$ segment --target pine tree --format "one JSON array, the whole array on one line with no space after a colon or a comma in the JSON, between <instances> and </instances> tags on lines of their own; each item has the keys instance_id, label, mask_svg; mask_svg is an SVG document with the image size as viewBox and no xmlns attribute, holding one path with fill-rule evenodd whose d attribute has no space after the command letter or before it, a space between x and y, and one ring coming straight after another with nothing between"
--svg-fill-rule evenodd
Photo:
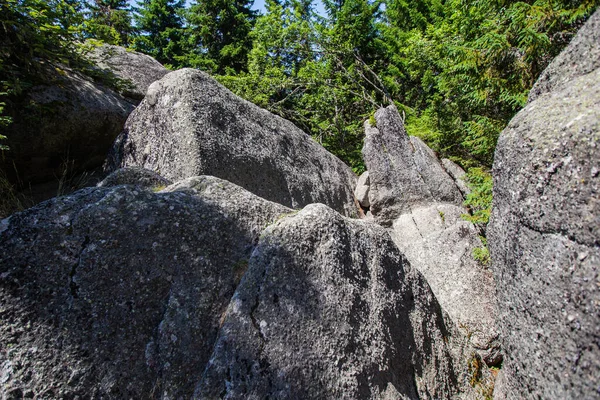
<instances>
[{"instance_id":1,"label":"pine tree","mask_svg":"<svg viewBox=\"0 0 600 400\"><path fill-rule=\"evenodd\" d=\"M88 17L86 23L86 33L87 37L97 39L109 44L121 45L128 46L135 31L131 23L131 9L128 4L127 0L92 0L87 4L88 10Z\"/></svg>"},{"instance_id":2,"label":"pine tree","mask_svg":"<svg viewBox=\"0 0 600 400\"><path fill-rule=\"evenodd\" d=\"M256 13L250 9L252 0L200 0L192 4L188 13L187 30L187 43L191 48L191 55L188 59L188 63L193 66L207 69L216 74L223 74L227 72L237 73L247 70L248 54L252 47L252 43L249 35L254 24Z\"/></svg>"},{"instance_id":3,"label":"pine tree","mask_svg":"<svg viewBox=\"0 0 600 400\"><path fill-rule=\"evenodd\" d=\"M135 17L136 25L140 35L133 40L133 47L137 50L150 55L165 65L175 67L179 66L183 53L182 46L183 24L184 0L142 0L137 9Z\"/></svg>"}]
</instances>

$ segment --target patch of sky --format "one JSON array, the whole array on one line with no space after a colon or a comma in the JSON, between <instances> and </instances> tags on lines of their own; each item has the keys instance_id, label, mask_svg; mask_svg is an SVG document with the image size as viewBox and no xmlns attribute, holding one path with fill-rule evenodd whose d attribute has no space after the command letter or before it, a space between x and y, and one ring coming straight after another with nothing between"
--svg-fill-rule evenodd
<instances>
[{"instance_id":1,"label":"patch of sky","mask_svg":"<svg viewBox=\"0 0 600 400\"><path fill-rule=\"evenodd\" d=\"M320 0L315 0L313 3L316 13L322 16L326 16L326 13L323 2ZM266 12L265 4L265 0L255 0L252 9L258 11L263 14ZM136 0L128 0L130 5L136 6ZM186 0L186 7L189 6L192 1L190 0Z\"/></svg>"}]
</instances>

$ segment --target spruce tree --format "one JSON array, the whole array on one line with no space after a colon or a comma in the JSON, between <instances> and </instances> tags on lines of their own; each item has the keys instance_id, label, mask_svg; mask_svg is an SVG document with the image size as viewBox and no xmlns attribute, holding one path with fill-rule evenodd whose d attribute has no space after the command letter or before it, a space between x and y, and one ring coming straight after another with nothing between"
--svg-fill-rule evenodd
<instances>
[{"instance_id":1,"label":"spruce tree","mask_svg":"<svg viewBox=\"0 0 600 400\"><path fill-rule=\"evenodd\" d=\"M134 33L134 29L131 23L131 9L128 4L127 0L91 0L87 5L89 10L86 25L86 33L87 37L97 39L109 44L121 45L128 46Z\"/></svg>"},{"instance_id":2,"label":"spruce tree","mask_svg":"<svg viewBox=\"0 0 600 400\"><path fill-rule=\"evenodd\" d=\"M142 0L136 10L135 20L137 29L140 35L133 40L133 47L137 50L148 54L167 66L178 67L182 56L182 45L184 0Z\"/></svg>"},{"instance_id":3,"label":"spruce tree","mask_svg":"<svg viewBox=\"0 0 600 400\"><path fill-rule=\"evenodd\" d=\"M199 0L192 4L188 13L187 42L190 47L191 55L188 59L188 63L193 66L207 69L216 74L223 74L227 72L236 73L247 70L247 62L248 54L252 47L250 33L254 24L256 13L250 9L253 0Z\"/></svg>"}]
</instances>

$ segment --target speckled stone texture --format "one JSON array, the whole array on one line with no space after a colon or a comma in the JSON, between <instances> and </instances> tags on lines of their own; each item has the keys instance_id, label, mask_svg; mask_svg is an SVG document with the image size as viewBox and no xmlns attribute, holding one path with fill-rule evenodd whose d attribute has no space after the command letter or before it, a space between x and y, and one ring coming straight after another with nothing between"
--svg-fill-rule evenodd
<instances>
[{"instance_id":1,"label":"speckled stone texture","mask_svg":"<svg viewBox=\"0 0 600 400\"><path fill-rule=\"evenodd\" d=\"M105 71L109 74L114 74L115 77L122 80L123 94L128 97L138 100L142 100L146 94L149 87L152 83L160 79L170 71L165 68L161 64L150 56L137 52L128 50L120 46L117 46L104 44L104 45L96 47L87 55L97 66L101 70Z\"/></svg>"},{"instance_id":2,"label":"speckled stone texture","mask_svg":"<svg viewBox=\"0 0 600 400\"><path fill-rule=\"evenodd\" d=\"M126 166L140 166L151 170L170 180L175 181L197 175L213 175L237 184L263 198L294 208L300 208L311 203L323 203L348 216L357 216L353 193L357 178L351 169L291 123L236 96L205 73L190 68L168 73L163 79L152 84L145 99L129 118L124 130L115 143L107 163L108 170Z\"/></svg>"},{"instance_id":3,"label":"speckled stone texture","mask_svg":"<svg viewBox=\"0 0 600 400\"><path fill-rule=\"evenodd\" d=\"M128 167L126 168L118 169L105 178L96 185L99 187L107 187L127 184L128 185L132 185L150 189L163 188L173 183L151 171L138 167Z\"/></svg>"},{"instance_id":4,"label":"speckled stone texture","mask_svg":"<svg viewBox=\"0 0 600 400\"><path fill-rule=\"evenodd\" d=\"M445 171L434 152L419 139L407 135L398 111L391 106L380 110L375 115L377 127L373 127L367 122L365 126L366 134L363 155L370 179L369 195L371 210L376 221L390 228L392 239L414 267L423 274L442 307L470 339L488 365L497 365L502 359L496 324L495 287L492 272L473 257L474 249L483 246L476 228L460 216L468 212L462 205L463 197L452 177Z\"/></svg>"},{"instance_id":5,"label":"speckled stone texture","mask_svg":"<svg viewBox=\"0 0 600 400\"><path fill-rule=\"evenodd\" d=\"M379 109L375 114L377 126L373 128L367 120L365 124L365 140L362 152L369 175L370 183L369 194L370 210L377 221L385 225L390 225L393 219L410 210L412 206L421 205L437 201L443 201L458 205L462 205L462 196L452 179L443 169L434 153L420 139L407 136L402 120L395 106Z\"/></svg>"},{"instance_id":6,"label":"speckled stone texture","mask_svg":"<svg viewBox=\"0 0 600 400\"><path fill-rule=\"evenodd\" d=\"M600 68L589 71L598 53L588 51L590 47L598 48L598 23L600 14L596 13L564 52L543 76L551 75L562 82L535 96L526 107L517 114L500 136L496 151L493 171L494 181L494 205L488 235L498 293L502 336L505 352L503 392L510 398L592 399L600 396L600 164ZM573 73L572 64L586 67Z\"/></svg>"},{"instance_id":7,"label":"speckled stone texture","mask_svg":"<svg viewBox=\"0 0 600 400\"><path fill-rule=\"evenodd\" d=\"M0 349L0 397L10 399L26 397L49 398L94 398L112 399L135 398L190 398L209 358L228 303L247 266L251 251L263 228L292 210L259 198L237 186L213 177L198 177L156 193L129 186L84 189L72 195L53 199L26 211L14 215L0 223Z\"/></svg>"},{"instance_id":8,"label":"speckled stone texture","mask_svg":"<svg viewBox=\"0 0 600 400\"><path fill-rule=\"evenodd\" d=\"M248 268L227 310L214 351L193 397L200 399L266 399L312 398L327 399L369 399L466 398L476 392L466 383L468 353L465 338L448 325L436 300L422 276L409 265L383 228L374 223L347 219L323 205L309 205L296 215L289 216L266 229L251 257Z\"/></svg>"}]
</instances>

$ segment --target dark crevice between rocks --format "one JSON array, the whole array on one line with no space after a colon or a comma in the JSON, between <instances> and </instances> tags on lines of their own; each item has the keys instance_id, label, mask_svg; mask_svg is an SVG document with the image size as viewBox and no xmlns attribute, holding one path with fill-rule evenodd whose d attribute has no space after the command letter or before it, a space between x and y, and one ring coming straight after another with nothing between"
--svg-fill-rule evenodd
<instances>
[{"instance_id":1,"label":"dark crevice between rocks","mask_svg":"<svg viewBox=\"0 0 600 400\"><path fill-rule=\"evenodd\" d=\"M77 256L77 261L73 265L70 272L70 281L69 285L72 298L75 299L79 298L79 287L75 281L75 277L78 268L81 262L81 258L83 253L87 247L90 242L90 237L86 235L82 244L79 252Z\"/></svg>"},{"instance_id":2,"label":"dark crevice between rocks","mask_svg":"<svg viewBox=\"0 0 600 400\"><path fill-rule=\"evenodd\" d=\"M422 239L425 239L420 231L416 221L414 217L412 209L410 211L410 215L413 222L417 231Z\"/></svg>"}]
</instances>

